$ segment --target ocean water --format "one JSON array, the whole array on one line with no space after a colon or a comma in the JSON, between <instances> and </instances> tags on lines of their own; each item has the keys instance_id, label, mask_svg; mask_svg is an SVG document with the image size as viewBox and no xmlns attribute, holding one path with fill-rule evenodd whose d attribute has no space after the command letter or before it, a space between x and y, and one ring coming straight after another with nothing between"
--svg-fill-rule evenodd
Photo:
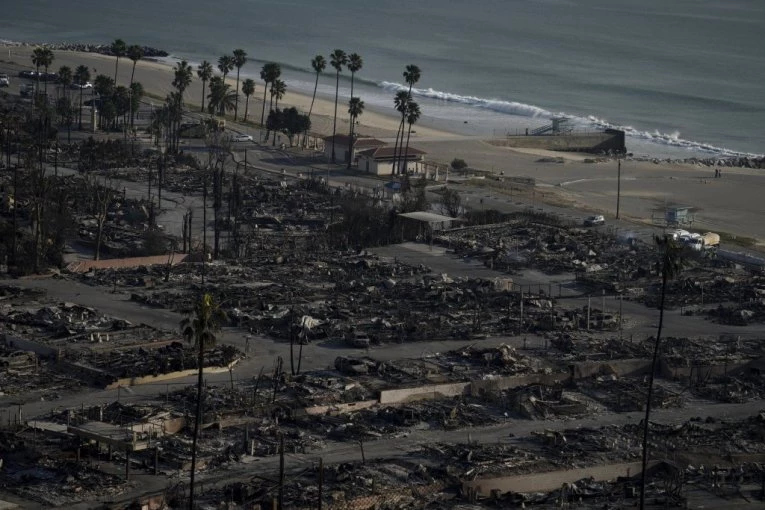
<instances>
[{"instance_id":1,"label":"ocean water","mask_svg":"<svg viewBox=\"0 0 765 510\"><path fill-rule=\"evenodd\" d=\"M471 0L220 0L213 2L198 0L78 0L64 4L53 0L3 0L0 15L0 39L28 42L74 42L107 43L118 37L128 42L158 47L194 63L243 47L251 59L241 72L256 77L263 61L281 62L288 87L312 93L311 57L320 53L326 57L335 47L361 54L365 65L357 77L357 93L371 109L392 111L392 94L401 86L403 66L412 63L422 68L422 78L414 90L423 109L422 123L473 134L499 135L547 124L553 115L565 114L579 130L608 126L626 128L628 149L639 155L678 157L765 153L765 0ZM335 93L331 67L320 81L319 94L329 97ZM340 92L349 93L348 73L344 73Z\"/></svg>"}]
</instances>

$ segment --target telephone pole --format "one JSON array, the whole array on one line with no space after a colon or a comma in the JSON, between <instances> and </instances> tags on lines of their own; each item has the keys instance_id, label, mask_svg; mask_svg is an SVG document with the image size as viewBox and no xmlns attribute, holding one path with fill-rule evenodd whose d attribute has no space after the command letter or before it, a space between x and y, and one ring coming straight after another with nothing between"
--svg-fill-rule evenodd
<instances>
[{"instance_id":1,"label":"telephone pole","mask_svg":"<svg viewBox=\"0 0 765 510\"><path fill-rule=\"evenodd\" d=\"M618 159L617 182L617 194L616 215L616 219L620 219L620 192L621 170L621 161L622 160Z\"/></svg>"}]
</instances>

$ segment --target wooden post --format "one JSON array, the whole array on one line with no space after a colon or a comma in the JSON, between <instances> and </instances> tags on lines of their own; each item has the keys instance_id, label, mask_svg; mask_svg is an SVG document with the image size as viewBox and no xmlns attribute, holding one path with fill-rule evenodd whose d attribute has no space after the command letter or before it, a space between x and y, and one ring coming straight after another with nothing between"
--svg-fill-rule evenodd
<instances>
[{"instance_id":1,"label":"wooden post","mask_svg":"<svg viewBox=\"0 0 765 510\"><path fill-rule=\"evenodd\" d=\"M279 480L278 505L278 510L283 510L284 483L285 474L284 473L284 438L282 434L280 437L280 447L279 451L280 455Z\"/></svg>"},{"instance_id":2,"label":"wooden post","mask_svg":"<svg viewBox=\"0 0 765 510\"><path fill-rule=\"evenodd\" d=\"M365 455L364 451L363 442L362 440L359 440L360 449L362 461L362 463L365 463Z\"/></svg>"},{"instance_id":3,"label":"wooden post","mask_svg":"<svg viewBox=\"0 0 765 510\"><path fill-rule=\"evenodd\" d=\"M324 469L323 462L323 458L319 458L319 470L318 493L318 500L317 509L322 510L323 489Z\"/></svg>"},{"instance_id":4,"label":"wooden post","mask_svg":"<svg viewBox=\"0 0 765 510\"><path fill-rule=\"evenodd\" d=\"M155 477L158 473L158 459L159 455L158 452L158 448L154 448L154 461L153 470Z\"/></svg>"},{"instance_id":5,"label":"wooden post","mask_svg":"<svg viewBox=\"0 0 765 510\"><path fill-rule=\"evenodd\" d=\"M587 314L587 321L586 328L588 332L590 330L590 326L591 306L591 296L588 295Z\"/></svg>"},{"instance_id":6,"label":"wooden post","mask_svg":"<svg viewBox=\"0 0 765 510\"><path fill-rule=\"evenodd\" d=\"M125 480L127 481L129 480L130 470L130 464L129 466L130 458L130 451L126 449L125 452Z\"/></svg>"},{"instance_id":7,"label":"wooden post","mask_svg":"<svg viewBox=\"0 0 765 510\"><path fill-rule=\"evenodd\" d=\"M523 300L524 302L523 293L523 287L521 284L520 299L520 313L519 326L519 330L518 334L520 335L522 333L523 329Z\"/></svg>"}]
</instances>

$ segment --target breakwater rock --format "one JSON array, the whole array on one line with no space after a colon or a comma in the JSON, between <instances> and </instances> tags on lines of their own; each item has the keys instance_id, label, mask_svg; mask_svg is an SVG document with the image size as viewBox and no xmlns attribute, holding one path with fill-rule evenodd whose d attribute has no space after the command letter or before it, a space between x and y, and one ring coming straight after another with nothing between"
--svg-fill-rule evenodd
<instances>
[{"instance_id":1,"label":"breakwater rock","mask_svg":"<svg viewBox=\"0 0 765 510\"><path fill-rule=\"evenodd\" d=\"M107 55L113 55L110 44L67 43L16 43L8 41L3 41L4 44L22 47L44 46L53 50L68 51L75 51L91 53L97 53ZM168 57L169 53L160 49L147 46L141 46L143 50L145 58L158 57Z\"/></svg>"},{"instance_id":2,"label":"breakwater rock","mask_svg":"<svg viewBox=\"0 0 765 510\"><path fill-rule=\"evenodd\" d=\"M656 164L664 163L687 164L708 167L723 167L740 168L765 169L765 157L753 157L742 156L738 157L728 157L722 158L718 157L702 158L691 158L677 159L667 158L663 159L657 158L650 158L628 157L627 160L640 161L650 161Z\"/></svg>"}]
</instances>

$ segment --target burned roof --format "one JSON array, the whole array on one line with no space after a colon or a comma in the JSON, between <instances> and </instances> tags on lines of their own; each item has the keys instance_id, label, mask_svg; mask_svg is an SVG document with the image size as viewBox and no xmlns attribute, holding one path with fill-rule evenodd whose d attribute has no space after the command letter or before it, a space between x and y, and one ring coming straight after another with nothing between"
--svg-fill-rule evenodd
<instances>
[{"instance_id":1,"label":"burned roof","mask_svg":"<svg viewBox=\"0 0 765 510\"><path fill-rule=\"evenodd\" d=\"M377 148L369 149L359 152L359 154L376 160L392 160L396 154L395 151L395 147L386 146ZM410 147L405 151L407 159L419 159L419 157L425 155L426 152L413 147ZM402 154L398 155L402 157Z\"/></svg>"}]
</instances>

